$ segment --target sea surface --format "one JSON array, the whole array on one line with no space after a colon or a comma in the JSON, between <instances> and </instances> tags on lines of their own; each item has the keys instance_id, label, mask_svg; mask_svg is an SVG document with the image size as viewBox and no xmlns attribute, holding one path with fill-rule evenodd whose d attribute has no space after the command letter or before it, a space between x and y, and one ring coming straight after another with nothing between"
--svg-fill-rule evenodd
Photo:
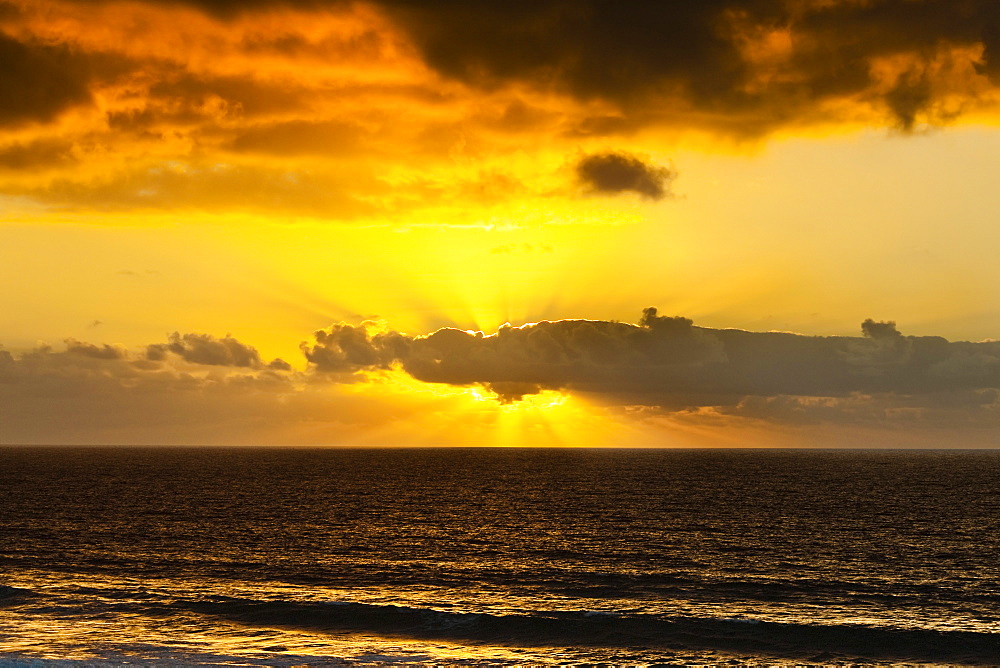
<instances>
[{"instance_id":1,"label":"sea surface","mask_svg":"<svg viewBox=\"0 0 1000 668\"><path fill-rule=\"evenodd\" d=\"M141 665L670 664L1000 664L1000 451L148 448L4 447L0 449L0 665Z\"/></svg>"}]
</instances>

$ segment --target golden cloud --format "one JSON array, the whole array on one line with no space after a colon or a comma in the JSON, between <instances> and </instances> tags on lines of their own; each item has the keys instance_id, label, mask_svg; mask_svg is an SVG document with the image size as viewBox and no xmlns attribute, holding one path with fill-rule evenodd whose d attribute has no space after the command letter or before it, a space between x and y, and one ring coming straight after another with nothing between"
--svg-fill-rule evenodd
<instances>
[{"instance_id":1,"label":"golden cloud","mask_svg":"<svg viewBox=\"0 0 1000 668\"><path fill-rule=\"evenodd\" d=\"M517 168L510 181L527 185L518 196L539 204L574 197L569 171L560 168L580 149L592 154L625 150L615 144L643 128L690 128L733 137L749 137L812 124L873 123L909 129L995 110L1000 27L995 5L984 0L956 4L947 0L808 3L776 0L614 3L592 0L577 3L413 2L200 2L16 0L0 14L0 51L5 55L0 91L8 102L0 113L0 192L62 209L250 211L391 223L409 215L422 220L440 219L440 201L478 202L472 171L495 172ZM445 216L462 216L460 204Z\"/></svg>"}]
</instances>

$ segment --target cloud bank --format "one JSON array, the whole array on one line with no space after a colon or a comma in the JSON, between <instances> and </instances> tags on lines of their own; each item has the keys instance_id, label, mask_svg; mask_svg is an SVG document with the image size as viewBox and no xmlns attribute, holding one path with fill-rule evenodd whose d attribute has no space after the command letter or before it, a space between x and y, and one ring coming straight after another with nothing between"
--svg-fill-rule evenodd
<instances>
[{"instance_id":1,"label":"cloud bank","mask_svg":"<svg viewBox=\"0 0 1000 668\"><path fill-rule=\"evenodd\" d=\"M492 335L446 328L425 336L411 337L394 332L369 333L368 328L339 325L315 333L316 344L302 348L317 371L387 368L395 362L420 381L458 385L477 383L491 385L516 384L520 395L550 389L592 393L620 399L621 403L659 404L685 401L691 405L735 404L744 396L844 396L854 393L890 393L911 395L984 388L1000 388L1000 342L950 342L940 337L902 336L891 322L864 321L862 337L817 337L787 333L701 328L687 318L660 316L655 308L646 308L638 324L589 320L546 321L517 327L505 326Z\"/></svg>"},{"instance_id":2,"label":"cloud bank","mask_svg":"<svg viewBox=\"0 0 1000 668\"><path fill-rule=\"evenodd\" d=\"M549 390L580 398L610 419L650 426L667 421L710 429L753 425L777 429L814 425L852 426L895 431L994 429L1000 425L1000 341L952 342L933 336L905 336L890 322L865 320L862 336L818 336L697 327L687 318L660 316L655 308L646 308L637 324L596 320L562 320L503 327L493 335L447 328L419 337L389 330L384 323L338 324L315 332L312 341L301 344L307 367L299 372L281 360L265 362L254 347L229 337L176 333L140 352L68 339L60 352L46 345L19 355L0 349L0 416L4 442L33 442L88 433L90 441L138 432L186 442L198 433L209 442L245 439L283 442L312 424L328 443L359 441L406 418L417 431L421 416L438 415L448 400L414 388L482 388L492 393L498 410Z\"/></svg>"},{"instance_id":3,"label":"cloud bank","mask_svg":"<svg viewBox=\"0 0 1000 668\"><path fill-rule=\"evenodd\" d=\"M166 343L152 344L144 350L130 351L118 346L89 344L68 338L63 350L44 345L18 355L0 348L0 444L53 444L138 445L155 444L296 445L441 445L429 423L430 435L398 428L393 421L412 426L429 413L453 410L450 397L417 392L395 391L377 378L369 377L364 385L337 382L327 374L319 375L294 371L278 360L264 364L255 348L230 337L218 338L203 334L174 334Z\"/></svg>"},{"instance_id":4,"label":"cloud bank","mask_svg":"<svg viewBox=\"0 0 1000 668\"><path fill-rule=\"evenodd\" d=\"M434 1L385 0L381 3L411 34L429 64L446 75L485 89L514 81L557 90L581 100L598 99L615 104L635 124L636 116L683 117L750 134L828 114L830 104L860 102L884 108L902 128L911 128L919 118L938 118L960 110L963 102L973 102L978 92L1000 81L1000 12L991 0L850 1L772 0L641 1L624 4L607 0L520 2L499 3L480 0L460 4Z\"/></svg>"},{"instance_id":5,"label":"cloud bank","mask_svg":"<svg viewBox=\"0 0 1000 668\"><path fill-rule=\"evenodd\" d=\"M618 151L642 129L697 130L729 138L759 137L817 126L889 126L907 131L967 117L995 117L1000 99L1000 12L993 0L707 0L535 2L380 0L364 3L312 0L94 2L90 0L8 0L0 14L0 194L29 198L56 209L115 211L238 211L343 220L399 220L401 212L440 220L440 202L495 204L498 183L539 205L571 190L560 179L558 165L581 148L590 156L577 166L582 184L600 194L633 192L656 200L669 192L670 174ZM455 173L455 158L475 156L482 174ZM528 145L546 156L511 168ZM460 218L467 205L449 213Z\"/></svg>"}]
</instances>

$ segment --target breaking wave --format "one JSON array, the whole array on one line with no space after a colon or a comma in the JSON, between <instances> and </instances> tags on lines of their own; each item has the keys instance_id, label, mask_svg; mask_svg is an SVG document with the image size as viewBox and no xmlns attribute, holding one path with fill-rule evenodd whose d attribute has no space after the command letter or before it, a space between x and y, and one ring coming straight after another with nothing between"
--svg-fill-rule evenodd
<instances>
[{"instance_id":1,"label":"breaking wave","mask_svg":"<svg viewBox=\"0 0 1000 668\"><path fill-rule=\"evenodd\" d=\"M968 664L994 663L1000 660L1000 635L976 632L898 629L851 625L817 625L767 622L743 618L658 617L651 615L630 615L590 611L513 615L501 615L447 612L411 607L335 602L324 603L220 598L195 602L175 602L190 611L252 625L287 627L316 631L357 632L422 639L435 639L522 646L639 647L662 651L710 650L826 661L846 659L963 663Z\"/></svg>"}]
</instances>

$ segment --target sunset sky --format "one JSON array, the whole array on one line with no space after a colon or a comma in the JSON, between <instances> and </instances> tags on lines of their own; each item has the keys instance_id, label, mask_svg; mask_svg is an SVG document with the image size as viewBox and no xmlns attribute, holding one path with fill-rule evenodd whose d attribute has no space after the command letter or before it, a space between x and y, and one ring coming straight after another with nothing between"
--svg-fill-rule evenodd
<instances>
[{"instance_id":1,"label":"sunset sky","mask_svg":"<svg viewBox=\"0 0 1000 668\"><path fill-rule=\"evenodd\" d=\"M0 443L673 446L1000 446L1000 123L1000 5L993 0L433 1L241 0L0 0Z\"/></svg>"}]
</instances>

